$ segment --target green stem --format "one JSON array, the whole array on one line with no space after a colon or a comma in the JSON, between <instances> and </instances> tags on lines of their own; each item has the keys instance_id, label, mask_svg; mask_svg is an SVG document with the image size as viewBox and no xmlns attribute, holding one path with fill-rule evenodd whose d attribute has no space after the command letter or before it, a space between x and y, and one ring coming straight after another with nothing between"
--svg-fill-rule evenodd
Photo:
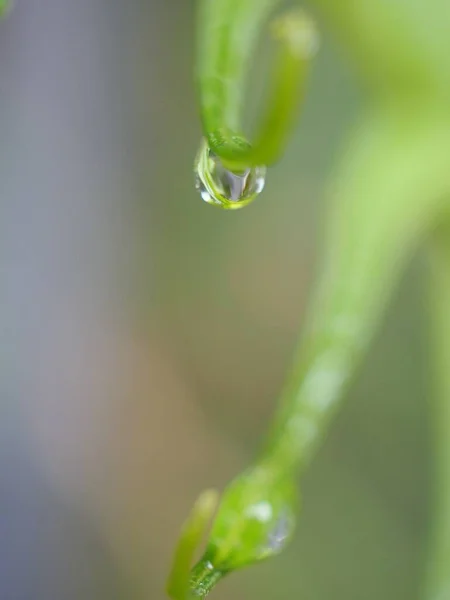
<instances>
[{"instance_id":1,"label":"green stem","mask_svg":"<svg viewBox=\"0 0 450 600\"><path fill-rule=\"evenodd\" d=\"M297 465L303 468L307 464L326 433L331 418L338 408L347 385L366 350L401 270L421 236L427 231L436 217L444 193L450 189L447 160L450 149L450 136L442 130L444 121L431 110L428 114L422 110L411 114L381 114L359 129L359 134L352 148L347 154L352 157L340 178L332 216L322 280L306 322L306 332L282 399L282 404L265 455L268 460L288 470Z\"/></svg>"},{"instance_id":2,"label":"green stem","mask_svg":"<svg viewBox=\"0 0 450 600\"><path fill-rule=\"evenodd\" d=\"M432 358L430 362L433 368L435 400L432 437L434 444L435 481L434 488L435 492L433 516L433 528L429 559L427 584L425 596L425 600L447 600L450 596L450 227L440 229L434 237L430 255L431 277L431 304L430 308L431 324Z\"/></svg>"},{"instance_id":3,"label":"green stem","mask_svg":"<svg viewBox=\"0 0 450 600\"><path fill-rule=\"evenodd\" d=\"M299 101L303 96L308 65L316 43L315 30L310 20L300 11L291 11L276 20L272 28L273 37L279 42L277 55L272 71L268 104L260 125L255 143L251 144L242 133L242 103L250 60L254 53L259 33L272 10L279 4L281 0L214 0L200 0L198 6L198 41L196 61L196 78L199 91L200 109L204 134L212 151L221 158L227 167L236 171L257 165L273 163L281 154L297 114Z\"/></svg>"}]
</instances>

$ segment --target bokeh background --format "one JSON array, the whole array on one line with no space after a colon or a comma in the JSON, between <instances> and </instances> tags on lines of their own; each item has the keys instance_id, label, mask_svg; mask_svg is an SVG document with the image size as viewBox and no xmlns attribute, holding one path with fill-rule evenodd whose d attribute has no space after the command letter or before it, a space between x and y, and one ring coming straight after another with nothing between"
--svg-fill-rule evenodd
<instances>
[{"instance_id":1,"label":"bokeh background","mask_svg":"<svg viewBox=\"0 0 450 600\"><path fill-rule=\"evenodd\" d=\"M139 600L164 598L164 582L179 527L202 488L222 486L254 457L270 419L303 322L322 247L328 182L341 147L365 100L343 51L325 29L303 117L281 163L269 171L266 192L249 208L228 214L202 203L193 186L192 162L201 136L192 80L194 0L77 0L19 1L0 29L0 233L1 313L0 456L0 600ZM409 268L341 414L302 484L302 513L295 541L281 557L228 578L214 593L214 599L411 600L419 596L428 514L426 298L422 294L423 267L420 255ZM267 61L264 43L256 61L248 91L247 118L259 109Z\"/></svg>"}]
</instances>

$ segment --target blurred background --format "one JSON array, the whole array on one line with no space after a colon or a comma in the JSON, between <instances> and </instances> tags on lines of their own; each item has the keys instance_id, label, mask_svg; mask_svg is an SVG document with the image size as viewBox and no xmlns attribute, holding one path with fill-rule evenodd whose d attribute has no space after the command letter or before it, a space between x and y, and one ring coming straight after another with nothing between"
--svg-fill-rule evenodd
<instances>
[{"instance_id":1,"label":"blurred background","mask_svg":"<svg viewBox=\"0 0 450 600\"><path fill-rule=\"evenodd\" d=\"M282 162L269 171L266 191L250 208L228 213L204 204L193 186L192 163L201 137L192 79L194 0L92 0L36 2L21 0L0 27L0 249L2 350L0 404L0 600L139 600L164 598L164 582L180 526L202 488L223 485L253 458L267 428L301 328L322 245L327 183L340 147L364 100L346 58L325 30L303 117ZM303 482L303 507L295 541L281 557L228 578L214 593L214 599L410 600L418 597L427 522L426 305L421 293L422 261L417 257L404 279L341 414ZM264 50L258 56L248 94L248 115L256 111L267 64Z\"/></svg>"}]
</instances>

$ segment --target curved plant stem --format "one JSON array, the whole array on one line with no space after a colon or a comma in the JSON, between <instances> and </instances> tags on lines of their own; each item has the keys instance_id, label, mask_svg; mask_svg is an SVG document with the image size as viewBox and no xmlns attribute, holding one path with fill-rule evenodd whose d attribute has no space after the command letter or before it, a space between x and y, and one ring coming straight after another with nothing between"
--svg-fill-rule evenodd
<instances>
[{"instance_id":1,"label":"curved plant stem","mask_svg":"<svg viewBox=\"0 0 450 600\"><path fill-rule=\"evenodd\" d=\"M311 20L301 10L291 10L274 21L271 29L273 38L278 42L278 50L273 68L266 111L262 118L255 143L251 144L242 133L242 103L250 60L255 50L257 39L271 11L279 4L281 0L199 0L196 66L196 76L199 92L200 110L204 134L210 148L229 169L238 170L261 164L271 164L278 158L282 151L297 115L299 101L303 96L309 62L317 44L315 28Z\"/></svg>"},{"instance_id":2,"label":"curved plant stem","mask_svg":"<svg viewBox=\"0 0 450 600\"><path fill-rule=\"evenodd\" d=\"M435 404L433 412L433 422L432 439L434 443L435 465L434 473L435 481L434 487L435 491L433 526L425 595L425 600L447 600L450 596L450 227L442 227L434 237L430 254L431 278L431 303L430 307L432 354L431 364L433 368Z\"/></svg>"}]
</instances>

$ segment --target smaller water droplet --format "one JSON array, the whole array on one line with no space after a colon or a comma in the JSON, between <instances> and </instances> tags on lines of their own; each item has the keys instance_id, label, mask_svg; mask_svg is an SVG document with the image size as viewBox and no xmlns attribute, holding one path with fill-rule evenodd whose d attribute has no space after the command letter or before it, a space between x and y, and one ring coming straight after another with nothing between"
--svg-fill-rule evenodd
<instances>
[{"instance_id":1,"label":"smaller water droplet","mask_svg":"<svg viewBox=\"0 0 450 600\"><path fill-rule=\"evenodd\" d=\"M286 510L280 517L273 529L269 534L268 544L267 549L272 553L279 553L283 549L287 542L292 531L293 525L293 520L289 513Z\"/></svg>"},{"instance_id":2,"label":"smaller water droplet","mask_svg":"<svg viewBox=\"0 0 450 600\"><path fill-rule=\"evenodd\" d=\"M205 202L228 209L236 209L245 206L257 197L264 188L266 172L266 166L252 167L238 173L231 171L224 167L220 159L209 147L204 139L195 163L196 187L199 191L202 198Z\"/></svg>"}]
</instances>

